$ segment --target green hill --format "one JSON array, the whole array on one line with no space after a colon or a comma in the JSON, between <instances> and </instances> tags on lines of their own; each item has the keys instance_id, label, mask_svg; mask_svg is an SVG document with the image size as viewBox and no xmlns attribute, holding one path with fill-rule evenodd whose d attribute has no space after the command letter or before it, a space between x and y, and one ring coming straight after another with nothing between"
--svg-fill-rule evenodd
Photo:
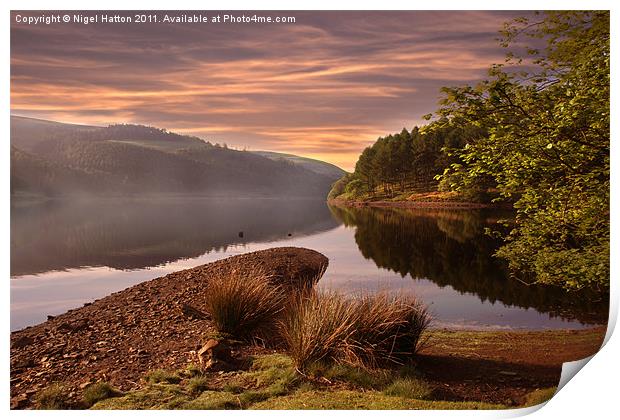
<instances>
[{"instance_id":1,"label":"green hill","mask_svg":"<svg viewBox=\"0 0 620 420\"><path fill-rule=\"evenodd\" d=\"M162 129L138 125L120 124L103 127L74 125L12 116L11 121L11 136L12 194L68 195L89 193L104 194L152 194L156 193L243 196L251 195L272 196L326 196L333 182L341 176L321 170L320 162L312 160L315 171L300 157L289 155L292 159L273 159L254 153L234 150L214 145L199 138L172 133Z\"/></svg>"},{"instance_id":2,"label":"green hill","mask_svg":"<svg viewBox=\"0 0 620 420\"><path fill-rule=\"evenodd\" d=\"M313 172L338 179L346 174L346 172L337 166L332 164L315 159L308 158L290 154L268 151L256 151L252 153L274 160L284 160L301 166Z\"/></svg>"}]
</instances>

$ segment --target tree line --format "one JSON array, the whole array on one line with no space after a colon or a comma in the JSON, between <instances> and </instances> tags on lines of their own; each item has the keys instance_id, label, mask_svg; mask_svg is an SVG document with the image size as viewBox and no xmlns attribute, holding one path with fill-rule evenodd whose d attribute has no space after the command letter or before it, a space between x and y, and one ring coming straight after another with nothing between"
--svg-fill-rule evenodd
<instances>
[{"instance_id":1,"label":"tree line","mask_svg":"<svg viewBox=\"0 0 620 420\"><path fill-rule=\"evenodd\" d=\"M513 276L526 283L556 284L572 290L591 288L607 291L609 286L610 207L610 20L608 11L565 11L539 13L507 23L501 33L501 45L508 49L506 63L493 65L489 70L487 78L473 86L445 87L438 111L426 117L432 122L423 127L382 138L362 153L353 172L334 186L331 197L343 194L361 197L374 197L379 192L394 196L394 189L419 188L442 189L473 196L493 192L496 199L513 203L517 218L507 234L496 233L505 240L495 255L507 259ZM521 56L513 51L525 51Z\"/></svg>"}]
</instances>

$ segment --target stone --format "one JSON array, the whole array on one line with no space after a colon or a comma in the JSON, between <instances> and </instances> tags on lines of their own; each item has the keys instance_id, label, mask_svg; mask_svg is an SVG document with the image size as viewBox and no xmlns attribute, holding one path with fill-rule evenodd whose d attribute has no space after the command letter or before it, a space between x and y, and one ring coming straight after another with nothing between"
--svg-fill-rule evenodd
<instances>
[{"instance_id":1,"label":"stone","mask_svg":"<svg viewBox=\"0 0 620 420\"><path fill-rule=\"evenodd\" d=\"M190 319L196 319L201 320L208 319L208 315L200 310L188 304L182 304L181 307L181 313L186 317Z\"/></svg>"},{"instance_id":2,"label":"stone","mask_svg":"<svg viewBox=\"0 0 620 420\"><path fill-rule=\"evenodd\" d=\"M82 390L83 390L92 384L92 382L90 381L86 382L85 382L79 385L79 389Z\"/></svg>"},{"instance_id":3,"label":"stone","mask_svg":"<svg viewBox=\"0 0 620 420\"><path fill-rule=\"evenodd\" d=\"M32 337L28 336L23 336L11 342L11 348L14 349L19 349L27 346L33 344L35 340Z\"/></svg>"},{"instance_id":4,"label":"stone","mask_svg":"<svg viewBox=\"0 0 620 420\"><path fill-rule=\"evenodd\" d=\"M226 363L232 361L231 351L229 346L222 341L214 339L209 339L207 342L197 353L200 365L203 369L212 369L217 364L221 362Z\"/></svg>"},{"instance_id":5,"label":"stone","mask_svg":"<svg viewBox=\"0 0 620 420\"><path fill-rule=\"evenodd\" d=\"M517 374L516 372L508 371L500 371L499 374L509 376L516 376Z\"/></svg>"}]
</instances>

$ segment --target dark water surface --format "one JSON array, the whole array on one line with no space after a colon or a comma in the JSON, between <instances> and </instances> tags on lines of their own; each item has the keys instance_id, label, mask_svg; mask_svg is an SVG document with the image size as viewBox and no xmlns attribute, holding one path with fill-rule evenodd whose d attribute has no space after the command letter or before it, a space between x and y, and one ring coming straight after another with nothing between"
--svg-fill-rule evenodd
<instances>
[{"instance_id":1,"label":"dark water surface","mask_svg":"<svg viewBox=\"0 0 620 420\"><path fill-rule=\"evenodd\" d=\"M146 280L229 256L277 246L299 246L314 249L329 257L330 265L318 287L349 293L383 291L413 293L429 305L437 320L435 326L455 328L514 329L578 328L607 321L607 304L584 294L567 294L557 289L529 286L508 277L505 266L492 255L499 243L484 233L485 227L495 228L495 222L506 215L487 211L471 210L452 211L329 207L323 202L314 200L168 198L162 199L49 201L40 203L12 202L11 211L11 329L15 330L44 321L47 315L54 315Z\"/></svg>"}]
</instances>

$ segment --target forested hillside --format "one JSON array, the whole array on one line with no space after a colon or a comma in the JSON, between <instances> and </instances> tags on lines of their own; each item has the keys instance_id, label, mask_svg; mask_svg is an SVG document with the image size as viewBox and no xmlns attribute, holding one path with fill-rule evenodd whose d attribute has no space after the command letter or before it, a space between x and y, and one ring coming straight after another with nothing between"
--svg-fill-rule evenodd
<instances>
[{"instance_id":1,"label":"forested hillside","mask_svg":"<svg viewBox=\"0 0 620 420\"><path fill-rule=\"evenodd\" d=\"M207 142L197 137L185 136L152 127L122 124L100 127L72 125L12 116L11 139L11 191L13 195L36 195L55 196L93 193L100 194L152 194L156 193L177 194L297 196L325 196L338 175L315 171L289 160L272 159L248 152L234 150Z\"/></svg>"},{"instance_id":2,"label":"forested hillside","mask_svg":"<svg viewBox=\"0 0 620 420\"><path fill-rule=\"evenodd\" d=\"M339 197L350 199L374 199L397 198L406 199L410 194L447 189L439 185L438 175L443 173L444 169L457 161L450 155L453 151L463 148L466 144L484 135L484 130L470 126L463 127L448 127L427 132L416 126L410 132L405 128L399 133L380 138L371 146L366 148L359 157L353 173L347 175L338 181L330 193L331 198ZM468 191L467 198L471 200L483 200L483 185L479 184L478 188Z\"/></svg>"}]
</instances>

